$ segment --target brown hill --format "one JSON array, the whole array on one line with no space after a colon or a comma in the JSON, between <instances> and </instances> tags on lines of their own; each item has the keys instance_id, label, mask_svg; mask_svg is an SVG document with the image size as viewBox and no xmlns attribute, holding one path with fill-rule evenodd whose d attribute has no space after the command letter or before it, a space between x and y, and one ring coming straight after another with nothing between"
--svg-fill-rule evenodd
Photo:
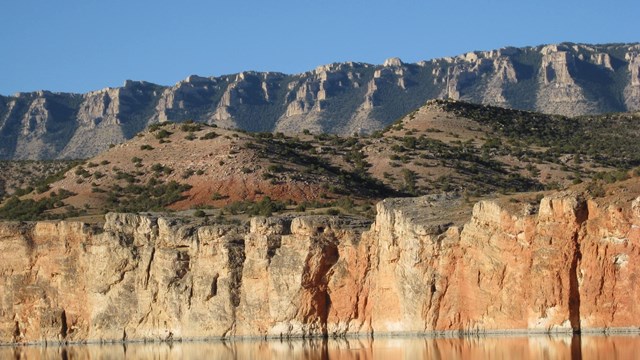
<instances>
[{"instance_id":1,"label":"brown hill","mask_svg":"<svg viewBox=\"0 0 640 360\"><path fill-rule=\"evenodd\" d=\"M365 136L312 135L309 131L292 138L279 133L248 133L193 123L153 125L126 143L118 145L67 172L63 179L50 184L51 190L42 194L31 194L0 208L0 217L26 220L50 216L75 216L84 212L101 214L107 211L129 212L227 207L230 213L257 214L263 205L267 212L329 206L338 206L351 213L355 205L369 203L393 195L420 195L446 191L459 191L468 199L494 193L507 193L558 189L589 180L609 182L626 178L633 167L640 165L640 156L637 145L640 140L640 118L634 114L617 114L589 117L571 118L449 101L433 101L402 118L384 130Z\"/></svg>"},{"instance_id":2,"label":"brown hill","mask_svg":"<svg viewBox=\"0 0 640 360\"><path fill-rule=\"evenodd\" d=\"M378 199L393 192L369 179L339 168L314 155L309 144L299 140L267 134L252 134L191 123L180 124L166 123L149 128L124 144L120 144L68 171L62 179L51 184L48 192L26 196L39 202L64 193L63 201L49 211L54 214L75 209L83 209L91 213L114 211L182 210L197 207L219 207L240 202L254 202L267 198L291 205L306 203L328 203L347 194L355 200Z\"/></svg>"}]
</instances>

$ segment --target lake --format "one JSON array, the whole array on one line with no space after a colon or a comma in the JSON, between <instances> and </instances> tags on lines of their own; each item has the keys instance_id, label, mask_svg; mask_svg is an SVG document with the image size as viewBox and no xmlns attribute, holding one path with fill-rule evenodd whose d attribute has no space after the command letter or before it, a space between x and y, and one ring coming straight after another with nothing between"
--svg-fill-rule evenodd
<instances>
[{"instance_id":1,"label":"lake","mask_svg":"<svg viewBox=\"0 0 640 360\"><path fill-rule=\"evenodd\" d=\"M266 341L252 340L158 343L137 343L98 345L38 346L0 347L0 359L23 359L27 360L50 359L98 359L102 360L121 359L281 359L351 359L355 360L378 359L584 359L633 359L640 356L640 335L608 335L558 336L539 335L534 336L426 337L394 337L297 340L270 340Z\"/></svg>"}]
</instances>

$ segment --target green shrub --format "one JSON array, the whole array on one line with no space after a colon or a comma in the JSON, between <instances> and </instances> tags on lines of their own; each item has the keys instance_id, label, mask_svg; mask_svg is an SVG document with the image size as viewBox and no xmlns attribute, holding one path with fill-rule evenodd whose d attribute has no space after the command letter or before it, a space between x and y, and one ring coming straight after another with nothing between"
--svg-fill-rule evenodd
<instances>
[{"instance_id":1,"label":"green shrub","mask_svg":"<svg viewBox=\"0 0 640 360\"><path fill-rule=\"evenodd\" d=\"M91 175L87 170L80 166L73 172L77 175L82 177L83 178L87 178L91 176Z\"/></svg>"},{"instance_id":2,"label":"green shrub","mask_svg":"<svg viewBox=\"0 0 640 360\"><path fill-rule=\"evenodd\" d=\"M414 171L407 169L403 169L402 174L404 182L404 190L410 194L413 195L417 195L417 189L416 185L417 181L417 175Z\"/></svg>"},{"instance_id":3,"label":"green shrub","mask_svg":"<svg viewBox=\"0 0 640 360\"><path fill-rule=\"evenodd\" d=\"M606 196L606 191L600 181L591 181L587 186L587 191L591 196L595 198L602 197Z\"/></svg>"},{"instance_id":4,"label":"green shrub","mask_svg":"<svg viewBox=\"0 0 640 360\"><path fill-rule=\"evenodd\" d=\"M152 165L151 170L155 172L156 174L163 173L167 175L171 174L174 171L171 168L158 163L156 163Z\"/></svg>"},{"instance_id":5,"label":"green shrub","mask_svg":"<svg viewBox=\"0 0 640 360\"><path fill-rule=\"evenodd\" d=\"M285 170L283 166L280 164L272 164L268 166L267 169L270 172L279 173L284 171Z\"/></svg>"},{"instance_id":6,"label":"green shrub","mask_svg":"<svg viewBox=\"0 0 640 360\"><path fill-rule=\"evenodd\" d=\"M161 129L158 133L155 134L155 138L160 140L165 139L171 136L173 134L165 129Z\"/></svg>"},{"instance_id":7,"label":"green shrub","mask_svg":"<svg viewBox=\"0 0 640 360\"><path fill-rule=\"evenodd\" d=\"M165 207L184 198L182 192L189 190L191 186L187 184L182 184L174 181L164 184L152 177L146 185L129 184L125 189L116 185L113 186L107 197L107 207L114 211L127 212L154 211L165 210Z\"/></svg>"},{"instance_id":8,"label":"green shrub","mask_svg":"<svg viewBox=\"0 0 640 360\"><path fill-rule=\"evenodd\" d=\"M271 216L274 212L283 211L286 207L284 203L280 201L272 201L268 196L263 198L259 202L242 201L238 201L228 205L226 208L231 214L245 213L251 216Z\"/></svg>"},{"instance_id":9,"label":"green shrub","mask_svg":"<svg viewBox=\"0 0 640 360\"><path fill-rule=\"evenodd\" d=\"M227 198L227 196L224 196L218 192L214 192L216 193L212 194L211 199L215 201L220 200Z\"/></svg>"},{"instance_id":10,"label":"green shrub","mask_svg":"<svg viewBox=\"0 0 640 360\"><path fill-rule=\"evenodd\" d=\"M207 140L216 138L220 135L215 132L212 131L207 133L201 137L199 138L202 140Z\"/></svg>"},{"instance_id":11,"label":"green shrub","mask_svg":"<svg viewBox=\"0 0 640 360\"><path fill-rule=\"evenodd\" d=\"M327 209L326 212L327 215L336 216L341 214L341 213L339 209L331 208L329 209Z\"/></svg>"},{"instance_id":12,"label":"green shrub","mask_svg":"<svg viewBox=\"0 0 640 360\"><path fill-rule=\"evenodd\" d=\"M31 186L28 186L24 188L20 188L15 191L13 195L17 197L20 197L30 193L35 189Z\"/></svg>"},{"instance_id":13,"label":"green shrub","mask_svg":"<svg viewBox=\"0 0 640 360\"><path fill-rule=\"evenodd\" d=\"M46 214L47 211L63 205L62 200L74 195L76 194L61 188L58 193L52 192L49 197L46 197L36 201L37 200L30 199L22 201L16 196L11 197L0 209L0 219L24 221L30 221L44 219L54 219L66 216L65 214Z\"/></svg>"},{"instance_id":14,"label":"green shrub","mask_svg":"<svg viewBox=\"0 0 640 360\"><path fill-rule=\"evenodd\" d=\"M186 179L192 176L195 172L195 171L191 169L186 169L181 175L182 178L185 179Z\"/></svg>"},{"instance_id":15,"label":"green shrub","mask_svg":"<svg viewBox=\"0 0 640 360\"><path fill-rule=\"evenodd\" d=\"M52 188L47 184L43 184L36 187L36 192L39 194L41 194L50 190Z\"/></svg>"},{"instance_id":16,"label":"green shrub","mask_svg":"<svg viewBox=\"0 0 640 360\"><path fill-rule=\"evenodd\" d=\"M337 200L336 200L334 204L338 207L342 209L347 212L349 212L353 211L355 204L351 198L349 197L343 197Z\"/></svg>"},{"instance_id":17,"label":"green shrub","mask_svg":"<svg viewBox=\"0 0 640 360\"><path fill-rule=\"evenodd\" d=\"M181 130L185 132L193 132L200 131L202 128L202 124L198 123L188 122L186 122L181 125Z\"/></svg>"}]
</instances>

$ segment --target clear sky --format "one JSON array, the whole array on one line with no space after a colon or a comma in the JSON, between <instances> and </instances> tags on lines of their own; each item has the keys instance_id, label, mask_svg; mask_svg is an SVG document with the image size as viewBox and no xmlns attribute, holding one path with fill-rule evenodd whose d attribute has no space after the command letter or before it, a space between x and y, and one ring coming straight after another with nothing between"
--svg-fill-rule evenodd
<instances>
[{"instance_id":1,"label":"clear sky","mask_svg":"<svg viewBox=\"0 0 640 360\"><path fill-rule=\"evenodd\" d=\"M70 92L82 92L120 85L127 79L144 80L169 86L192 74L211 76L250 70L299 73L327 63L345 61L359 61L378 64L390 57L399 57L408 62L454 55L474 50L487 50L508 46L526 46L566 41L591 43L640 42L640 0L466 0L462 1L374 0L172 0L4 0L0 9L0 94L7 95L20 91L48 90Z\"/></svg>"}]
</instances>

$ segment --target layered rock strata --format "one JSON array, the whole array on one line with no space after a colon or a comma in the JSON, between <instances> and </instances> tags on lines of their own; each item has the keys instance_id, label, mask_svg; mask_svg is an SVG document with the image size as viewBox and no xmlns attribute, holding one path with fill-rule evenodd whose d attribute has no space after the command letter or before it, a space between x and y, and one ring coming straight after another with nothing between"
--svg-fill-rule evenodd
<instances>
[{"instance_id":1,"label":"layered rock strata","mask_svg":"<svg viewBox=\"0 0 640 360\"><path fill-rule=\"evenodd\" d=\"M378 214L374 222L344 217L314 216L253 217L248 226L199 225L172 218L109 213L102 227L73 222L0 223L0 343L83 341L164 340L254 336L267 337L330 336L357 334L519 331L538 332L640 329L639 288L635 285L640 269L640 198L628 197L627 201L610 202L586 200L579 193L565 192L547 196L539 204L480 201L470 212L461 199L446 195L384 200L377 205Z\"/></svg>"},{"instance_id":2,"label":"layered rock strata","mask_svg":"<svg viewBox=\"0 0 640 360\"><path fill-rule=\"evenodd\" d=\"M460 56L436 59L410 64L393 57L380 65L351 62L328 64L304 73L292 75L268 72L247 72L216 77L191 76L173 86L163 86L141 81L126 81L121 88L109 88L84 94L53 93L46 91L0 96L0 159L88 158L106 149L112 144L121 143L149 125L157 122L190 120L251 131L271 131L295 134L308 130L315 133L326 132L346 135L371 132L382 128L434 98L452 98L470 102L567 115L577 115L640 110L640 44L615 44L593 45L564 43L553 45L471 52Z\"/></svg>"}]
</instances>

